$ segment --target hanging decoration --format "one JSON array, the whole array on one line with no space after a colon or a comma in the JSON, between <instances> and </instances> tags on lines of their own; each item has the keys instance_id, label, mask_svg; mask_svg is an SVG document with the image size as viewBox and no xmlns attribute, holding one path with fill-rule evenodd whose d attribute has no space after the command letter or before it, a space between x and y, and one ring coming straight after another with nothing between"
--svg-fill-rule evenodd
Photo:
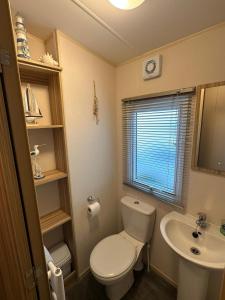
<instances>
[{"instance_id":1,"label":"hanging decoration","mask_svg":"<svg viewBox=\"0 0 225 300\"><path fill-rule=\"evenodd\" d=\"M95 81L93 81L94 91L94 97L93 110L93 114L95 118L97 126L99 123L99 110L98 103L98 99L96 95L96 88Z\"/></svg>"},{"instance_id":2,"label":"hanging decoration","mask_svg":"<svg viewBox=\"0 0 225 300\"><path fill-rule=\"evenodd\" d=\"M16 25L15 30L16 34L17 50L17 56L22 58L29 59L31 58L30 55L27 38L26 31L24 24L24 19L22 16L18 15L16 15Z\"/></svg>"}]
</instances>

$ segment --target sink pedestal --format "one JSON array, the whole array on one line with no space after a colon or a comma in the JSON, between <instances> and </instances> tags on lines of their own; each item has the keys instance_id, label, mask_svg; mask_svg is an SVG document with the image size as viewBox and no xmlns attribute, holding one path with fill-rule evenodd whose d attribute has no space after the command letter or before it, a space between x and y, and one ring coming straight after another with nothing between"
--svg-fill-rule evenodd
<instances>
[{"instance_id":1,"label":"sink pedestal","mask_svg":"<svg viewBox=\"0 0 225 300\"><path fill-rule=\"evenodd\" d=\"M205 269L202 268L196 265L181 258L179 260L179 270L178 289L178 293L177 300L205 300L207 295L207 291L209 276L209 270Z\"/></svg>"},{"instance_id":2,"label":"sink pedestal","mask_svg":"<svg viewBox=\"0 0 225 300\"><path fill-rule=\"evenodd\" d=\"M211 224L205 228L201 235L195 238L193 234L196 230L196 218L188 214L183 215L177 212L173 211L163 217L160 223L160 228L162 235L166 242L179 256L179 269L178 292L177 300L204 300L208 299L213 300L219 298L215 296L220 292L214 288L208 288L209 277L213 271L219 271L224 272L225 268L225 237L219 232L219 226Z\"/></svg>"}]
</instances>

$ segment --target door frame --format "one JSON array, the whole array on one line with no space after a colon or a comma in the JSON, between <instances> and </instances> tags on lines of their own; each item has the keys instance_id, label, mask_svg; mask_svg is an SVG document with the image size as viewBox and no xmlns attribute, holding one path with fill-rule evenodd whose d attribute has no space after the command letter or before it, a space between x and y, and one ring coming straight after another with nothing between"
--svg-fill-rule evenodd
<instances>
[{"instance_id":1,"label":"door frame","mask_svg":"<svg viewBox=\"0 0 225 300\"><path fill-rule=\"evenodd\" d=\"M32 269L27 261L29 267L26 274L22 273L20 275L27 278L34 278L37 286L37 294L39 299L50 300L49 287L41 232L37 204L31 164L23 107L21 90L14 40L13 30L11 18L10 7L8 0L2 0L0 3L0 10L1 14L0 23L0 28L5 28L1 32L0 40L1 68L1 77L3 82L4 100L5 109L1 104L0 110L5 112L5 119L3 123L8 129L4 127L5 139L11 142L11 155L8 148L8 163L14 163L9 170L5 169L5 171L8 175L2 183L2 189L6 188L11 182L14 175L14 182L16 175L18 184L10 187L15 194L17 188L19 191L20 199L18 196L14 199L8 198L9 202L17 201L16 208L20 206L22 210L22 214L16 214L16 210L10 210L11 218L20 223L24 223L23 227L18 228L14 226L15 234L14 239L21 229L21 234L25 235L24 229L26 230L27 240L25 248L26 256L30 257ZM23 265L22 253L17 258L19 264ZM3 144L1 146L3 153L7 154ZM7 272L13 272L12 265ZM27 246L29 246L29 256L27 250ZM11 191L5 190L9 193Z\"/></svg>"},{"instance_id":2,"label":"door frame","mask_svg":"<svg viewBox=\"0 0 225 300\"><path fill-rule=\"evenodd\" d=\"M2 84L3 80L1 66L0 69L0 135L1 139L0 154L0 238L0 246L1 250L0 261L0 287L2 299L36 299L37 291L32 276L30 276L32 268L32 261L30 255L29 243L26 230L24 219L19 186L17 178L16 169L14 161L13 151L11 142L5 105L4 88Z\"/></svg>"}]
</instances>

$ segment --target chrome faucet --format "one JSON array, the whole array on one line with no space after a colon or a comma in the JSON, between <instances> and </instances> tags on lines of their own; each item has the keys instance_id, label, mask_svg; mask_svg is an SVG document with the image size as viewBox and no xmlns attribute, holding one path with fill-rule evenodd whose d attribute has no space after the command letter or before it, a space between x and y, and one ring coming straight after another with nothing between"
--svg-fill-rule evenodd
<instances>
[{"instance_id":1,"label":"chrome faucet","mask_svg":"<svg viewBox=\"0 0 225 300\"><path fill-rule=\"evenodd\" d=\"M199 212L198 215L198 219L196 221L197 226L199 226L201 228L206 228L207 226L207 217L205 213Z\"/></svg>"}]
</instances>

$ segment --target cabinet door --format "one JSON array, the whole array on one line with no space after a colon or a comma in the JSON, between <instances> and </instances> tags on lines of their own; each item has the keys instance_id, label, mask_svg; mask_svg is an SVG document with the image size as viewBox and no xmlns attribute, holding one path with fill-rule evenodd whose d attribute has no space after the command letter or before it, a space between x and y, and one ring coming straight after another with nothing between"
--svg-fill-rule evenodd
<instances>
[{"instance_id":1,"label":"cabinet door","mask_svg":"<svg viewBox=\"0 0 225 300\"><path fill-rule=\"evenodd\" d=\"M1 139L0 152L0 232L0 279L0 299L36 299L36 288L32 270L33 270L25 224L21 200L14 159L12 147L10 138L10 134L5 106L5 102L6 100L3 95L2 76L1 69L0 74L1 78L0 83L0 135Z\"/></svg>"},{"instance_id":2,"label":"cabinet door","mask_svg":"<svg viewBox=\"0 0 225 300\"><path fill-rule=\"evenodd\" d=\"M224 273L223 280L224 278L222 290L221 300L225 300L225 275Z\"/></svg>"},{"instance_id":3,"label":"cabinet door","mask_svg":"<svg viewBox=\"0 0 225 300\"><path fill-rule=\"evenodd\" d=\"M0 75L1 79L0 100L0 187L0 276L0 298L3 299L50 299L49 289L39 219L34 186L24 116L15 49L9 3L8 0L0 0L0 28L2 28L0 38Z\"/></svg>"}]
</instances>

